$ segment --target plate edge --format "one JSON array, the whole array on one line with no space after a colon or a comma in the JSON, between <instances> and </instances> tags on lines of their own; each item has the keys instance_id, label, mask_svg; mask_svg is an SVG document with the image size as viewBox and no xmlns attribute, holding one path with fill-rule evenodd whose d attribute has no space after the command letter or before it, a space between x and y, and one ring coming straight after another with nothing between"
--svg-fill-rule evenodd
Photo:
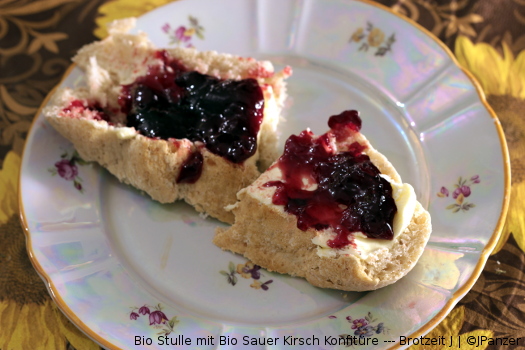
<instances>
[{"instance_id":1,"label":"plate edge","mask_svg":"<svg viewBox=\"0 0 525 350\"><path fill-rule=\"evenodd\" d=\"M503 229L508 210L510 200L511 184L510 158L507 144L501 124L497 115L487 101L486 96L479 83L472 73L463 67L449 48L437 37L431 32L413 20L397 13L388 7L370 0L352 0L372 6L387 12L408 23L425 34L440 46L453 62L467 77L473 85L483 105L493 119L500 142L503 157L504 179L504 196L500 216L491 237L483 250L477 263L470 277L463 286L454 293L451 298L437 314L423 326L409 336L418 337L430 332L438 323L444 319L461 298L465 296L480 276L489 257L496 245ZM22 200L21 185L22 172L20 170L18 188L18 198L19 216L26 240L26 250L33 266L39 275L45 282L52 298L63 313L84 333L104 348L115 350L121 349L100 336L78 318L56 291L57 289L44 271L42 267L33 254L30 234ZM58 83L46 96L35 115L29 129L21 156L22 164L27 148L27 139L34 131L34 126L40 114L60 85L76 66L73 62L66 70ZM388 350L405 348L397 343Z\"/></svg>"},{"instance_id":2,"label":"plate edge","mask_svg":"<svg viewBox=\"0 0 525 350\"><path fill-rule=\"evenodd\" d=\"M370 0L352 0L372 6L387 12L408 23L425 34L431 39L438 44L443 51L447 54L454 64L463 72L473 85L481 102L493 120L499 139L503 158L504 178L504 193L502 206L499 218L492 235L482 252L478 261L470 277L463 286L454 293L451 298L436 315L423 326L409 336L412 337L419 337L424 335L431 331L437 324L443 320L457 303L468 293L480 276L491 253L494 249L501 235L507 214L510 200L511 186L511 177L510 158L507 143L503 129L497 115L486 99L486 95L476 77L468 70L461 65L450 48L443 43L436 35L415 21L408 17L398 14L388 7ZM397 344L387 349L390 350L406 348Z\"/></svg>"},{"instance_id":3,"label":"plate edge","mask_svg":"<svg viewBox=\"0 0 525 350\"><path fill-rule=\"evenodd\" d=\"M26 241L26 250L30 261L37 273L44 282L52 299L64 315L87 336L104 348L114 350L123 350L109 342L93 331L70 309L57 291L58 290L53 283L36 258L32 248L32 242L29 227L25 213L21 190L22 186L22 169L24 157L27 150L27 139L34 133L36 121L42 112L43 108L48 104L51 98L59 88L59 87L77 66L75 63L71 63L62 76L60 80L46 96L35 114L29 129L21 156L22 161L19 174L18 183L18 199L19 217Z\"/></svg>"}]
</instances>

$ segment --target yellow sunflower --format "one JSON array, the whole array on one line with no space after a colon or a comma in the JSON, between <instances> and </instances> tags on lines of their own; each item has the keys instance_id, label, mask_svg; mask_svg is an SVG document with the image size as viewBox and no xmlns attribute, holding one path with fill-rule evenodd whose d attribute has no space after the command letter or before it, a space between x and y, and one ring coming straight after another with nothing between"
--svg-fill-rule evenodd
<instances>
[{"instance_id":1,"label":"yellow sunflower","mask_svg":"<svg viewBox=\"0 0 525 350\"><path fill-rule=\"evenodd\" d=\"M18 199L17 195L18 191L18 182L21 160L19 155L12 151L10 151L5 157L2 168L0 171L0 224L5 224L11 216L18 212Z\"/></svg>"},{"instance_id":2,"label":"yellow sunflower","mask_svg":"<svg viewBox=\"0 0 525 350\"><path fill-rule=\"evenodd\" d=\"M99 350L99 346L89 339L79 330L69 322L67 318L59 311L48 295L44 285L34 270L30 269L30 263L25 251L25 240L18 217L18 187L21 159L17 153L10 151L5 157L0 173L0 246L4 247L0 255L0 321L0 349L33 349L38 345L38 349L65 349L68 343L78 349ZM38 344L34 342L38 338Z\"/></svg>"},{"instance_id":3,"label":"yellow sunflower","mask_svg":"<svg viewBox=\"0 0 525 350\"><path fill-rule=\"evenodd\" d=\"M107 36L107 30L106 28L107 24L117 19L132 17L137 17L156 8L177 0L146 0L142 1L128 0L117 0L115 1L110 1L100 6L98 11L99 16L96 20L97 27L94 32L94 35L99 38L103 38Z\"/></svg>"},{"instance_id":4,"label":"yellow sunflower","mask_svg":"<svg viewBox=\"0 0 525 350\"><path fill-rule=\"evenodd\" d=\"M467 342L468 337L473 336L477 338L483 336L489 338L493 338L493 332L489 330L477 330L459 335L459 333L465 320L465 313L464 306L460 306L455 308L440 324L424 337L435 339L443 339L442 344L428 345L414 345L408 348L410 350L447 350L460 348L466 350L482 350L488 348L488 343L479 346L476 344L470 346Z\"/></svg>"},{"instance_id":5,"label":"yellow sunflower","mask_svg":"<svg viewBox=\"0 0 525 350\"><path fill-rule=\"evenodd\" d=\"M70 323L68 319L59 311L54 303L49 298L42 304L37 304L33 303L25 304L21 304L7 300L0 301L0 333L0 349L37 349L48 350L65 349L67 344L71 344L75 349L92 350L100 350L101 348ZM38 338L38 344L34 341Z\"/></svg>"},{"instance_id":6,"label":"yellow sunflower","mask_svg":"<svg viewBox=\"0 0 525 350\"><path fill-rule=\"evenodd\" d=\"M516 98L525 99L525 51L523 51L515 58L507 44L503 42L503 57L491 45L484 43L473 44L466 36L458 36L455 45L455 53L459 63L475 75L487 95L509 95Z\"/></svg>"},{"instance_id":7,"label":"yellow sunflower","mask_svg":"<svg viewBox=\"0 0 525 350\"><path fill-rule=\"evenodd\" d=\"M504 228L503 228L501 236L492 254L495 254L501 250L511 233L516 241L516 242L520 249L525 252L525 218L523 214L523 205L525 198L525 181L520 183L512 185L509 208Z\"/></svg>"},{"instance_id":8,"label":"yellow sunflower","mask_svg":"<svg viewBox=\"0 0 525 350\"><path fill-rule=\"evenodd\" d=\"M525 100L525 50L515 57L506 43L503 43L503 55L499 54L491 45L484 43L473 44L466 36L458 36L455 46L455 53L460 64L472 72L480 83L484 91L488 95L501 96L506 95L521 100ZM492 254L499 252L512 232L520 248L525 252L525 237L524 233L525 223L521 210L525 195L525 182L515 181L512 186L511 195L511 201L504 229ZM516 156L520 158L523 156L523 147L516 145L510 148L511 158ZM520 116L508 116L507 123Z\"/></svg>"}]
</instances>

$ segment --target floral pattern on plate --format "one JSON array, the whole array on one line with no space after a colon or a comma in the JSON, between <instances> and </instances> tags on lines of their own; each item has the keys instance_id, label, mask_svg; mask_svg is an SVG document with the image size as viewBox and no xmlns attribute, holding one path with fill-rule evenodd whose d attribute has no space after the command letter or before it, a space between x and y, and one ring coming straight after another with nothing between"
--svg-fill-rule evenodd
<instances>
[{"instance_id":1,"label":"floral pattern on plate","mask_svg":"<svg viewBox=\"0 0 525 350\"><path fill-rule=\"evenodd\" d=\"M375 334L382 334L380 333L388 334L389 332L388 328L384 324L383 322L375 323L379 320L373 316L371 312L368 312L368 314L361 318L352 318L350 315L345 318L350 325L352 331L353 329L353 334L340 334L339 337L342 338L347 339L355 337L362 338L360 339L370 337ZM336 319L338 316L329 316L330 319Z\"/></svg>"},{"instance_id":2,"label":"floral pattern on plate","mask_svg":"<svg viewBox=\"0 0 525 350\"><path fill-rule=\"evenodd\" d=\"M455 201L455 203L451 204L446 207L447 210L452 210L453 214L459 212L460 210L464 212L470 209L475 207L475 204L467 201L464 199L470 196L472 192L471 187L472 186L480 183L480 179L479 175L474 175L469 179L459 178L456 184L454 184L454 190L452 193L452 197ZM450 191L446 187L442 186L440 190L437 194L438 197L444 198L449 197Z\"/></svg>"},{"instance_id":3,"label":"floral pattern on plate","mask_svg":"<svg viewBox=\"0 0 525 350\"><path fill-rule=\"evenodd\" d=\"M187 27L182 25L178 26L176 29L172 29L170 23L165 23L162 27L162 31L168 35L170 39L170 44L176 44L177 46L194 47L191 39L195 36L204 41L204 27L200 25L197 18L190 15L188 16L189 24Z\"/></svg>"},{"instance_id":4,"label":"floral pattern on plate","mask_svg":"<svg viewBox=\"0 0 525 350\"><path fill-rule=\"evenodd\" d=\"M68 181L73 181L73 185L79 192L83 193L82 179L79 175L78 165L82 166L88 164L87 162L82 159L79 155L76 150L71 152L67 151L63 152L60 157L62 159L54 163L54 167L48 168L48 170L53 177L57 175L64 179Z\"/></svg>"},{"instance_id":5,"label":"floral pattern on plate","mask_svg":"<svg viewBox=\"0 0 525 350\"><path fill-rule=\"evenodd\" d=\"M150 306L144 304L141 308L133 307L129 316L131 320L135 320L139 319L140 315L148 315L148 319L149 325L157 329L162 329L156 334L163 335L169 335L172 331L173 333L175 326L180 322L175 315L170 320L162 310L160 302L158 305L152 307L154 311L152 311Z\"/></svg>"},{"instance_id":6,"label":"floral pattern on plate","mask_svg":"<svg viewBox=\"0 0 525 350\"><path fill-rule=\"evenodd\" d=\"M371 22L367 22L366 28L361 27L357 28L351 36L349 42L352 43L352 42L361 43L358 50L367 52L371 48L377 48L375 52L375 56L383 56L392 50L392 45L396 42L395 33L393 33L386 39L385 33L380 29L374 26Z\"/></svg>"},{"instance_id":7,"label":"floral pattern on plate","mask_svg":"<svg viewBox=\"0 0 525 350\"><path fill-rule=\"evenodd\" d=\"M231 261L228 266L228 271L222 270L219 272L227 278L227 282L233 286L237 284L238 280L237 275L239 275L243 278L248 279L253 279L253 283L249 286L255 289L261 289L267 291L269 288L269 284L274 283L271 279L264 282L259 281L263 275L260 271L261 267L252 263L248 261L244 264L237 264L237 266Z\"/></svg>"}]
</instances>

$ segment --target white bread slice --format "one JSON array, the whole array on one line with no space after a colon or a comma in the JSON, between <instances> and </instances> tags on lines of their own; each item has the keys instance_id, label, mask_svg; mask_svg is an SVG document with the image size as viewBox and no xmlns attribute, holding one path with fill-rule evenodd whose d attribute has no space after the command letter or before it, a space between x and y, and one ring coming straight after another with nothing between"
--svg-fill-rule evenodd
<instances>
[{"instance_id":1,"label":"white bread slice","mask_svg":"<svg viewBox=\"0 0 525 350\"><path fill-rule=\"evenodd\" d=\"M314 286L351 291L365 291L377 289L393 283L407 274L414 266L422 253L431 233L430 215L414 197L413 211L408 214L408 226L393 236L393 241L379 240L374 241L385 241L386 245L361 256L359 244L355 249L340 250L328 248L328 254L318 254L320 247L314 243L316 237L322 237L328 230L318 231L312 228L303 231L297 228L297 217L285 211L283 205L272 204L272 197L276 190L273 186L264 186L268 181L283 180L281 171L277 169L276 162L252 184L238 193L238 202L231 208L235 216L235 224L228 228L217 228L214 243L223 249L241 254L254 263L271 271L303 277ZM400 176L386 157L373 148L368 141L361 133L357 132L343 142L336 141L338 151L344 150L354 142L368 146L364 152L383 175L388 175L396 184L401 182Z\"/></svg>"},{"instance_id":2,"label":"white bread slice","mask_svg":"<svg viewBox=\"0 0 525 350\"><path fill-rule=\"evenodd\" d=\"M263 120L259 131L257 152L242 163L235 164L209 151L203 143L171 139L165 140L148 138L125 126L126 115L121 112L118 99L122 92L122 86L133 83L137 78L146 75L150 67L164 64L156 53L160 50L152 44L143 32L136 35L127 33L135 24L135 19L131 18L114 22L110 27L110 36L103 40L82 47L73 60L86 74L87 86L58 91L49 107L44 110L45 118L55 129L72 142L82 158L87 161L95 161L107 169L122 182L133 186L147 193L154 199L165 204L183 199L199 211L225 222L233 222L233 214L223 209L236 201L235 194L256 179L259 174L257 163L264 169L276 158L276 129L282 104L286 96L284 79L292 73L289 67L275 74L270 62L217 53L213 51L202 52L189 48L172 48L164 49L167 55L183 64L187 70L209 75L222 79L240 80L250 78L256 79L263 92L265 105ZM194 184L176 183L182 164L197 149L203 156L202 174ZM110 123L100 119L97 111L89 107L95 104L110 114ZM77 101L75 107L71 108L72 101Z\"/></svg>"}]
</instances>

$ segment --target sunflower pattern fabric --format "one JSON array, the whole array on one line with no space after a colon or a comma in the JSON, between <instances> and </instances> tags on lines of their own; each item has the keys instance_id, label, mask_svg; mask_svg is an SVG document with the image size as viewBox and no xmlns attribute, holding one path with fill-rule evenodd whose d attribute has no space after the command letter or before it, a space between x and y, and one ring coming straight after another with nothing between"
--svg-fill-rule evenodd
<instances>
[{"instance_id":1,"label":"sunflower pattern fabric","mask_svg":"<svg viewBox=\"0 0 525 350\"><path fill-rule=\"evenodd\" d=\"M45 286L32 267L26 252L24 234L18 216L18 179L23 145L32 121L44 98L60 80L70 61L72 54L83 45L107 34L104 26L114 19L141 15L171 0L98 0L90 1L68 0L0 0L0 272L0 349L44 349L63 350L101 349L76 328L57 308L48 294ZM446 44L455 54L459 62L477 78L484 90L503 127L509 147L512 171L512 193L509 213L500 239L481 276L472 289L429 336L443 336L471 335L493 337L525 337L525 243L523 206L525 196L525 0L377 0L382 4L422 25ZM480 348L494 349L511 347L486 345ZM378 32L375 39L387 40ZM424 349L441 349L443 346L433 346Z\"/></svg>"}]
</instances>

